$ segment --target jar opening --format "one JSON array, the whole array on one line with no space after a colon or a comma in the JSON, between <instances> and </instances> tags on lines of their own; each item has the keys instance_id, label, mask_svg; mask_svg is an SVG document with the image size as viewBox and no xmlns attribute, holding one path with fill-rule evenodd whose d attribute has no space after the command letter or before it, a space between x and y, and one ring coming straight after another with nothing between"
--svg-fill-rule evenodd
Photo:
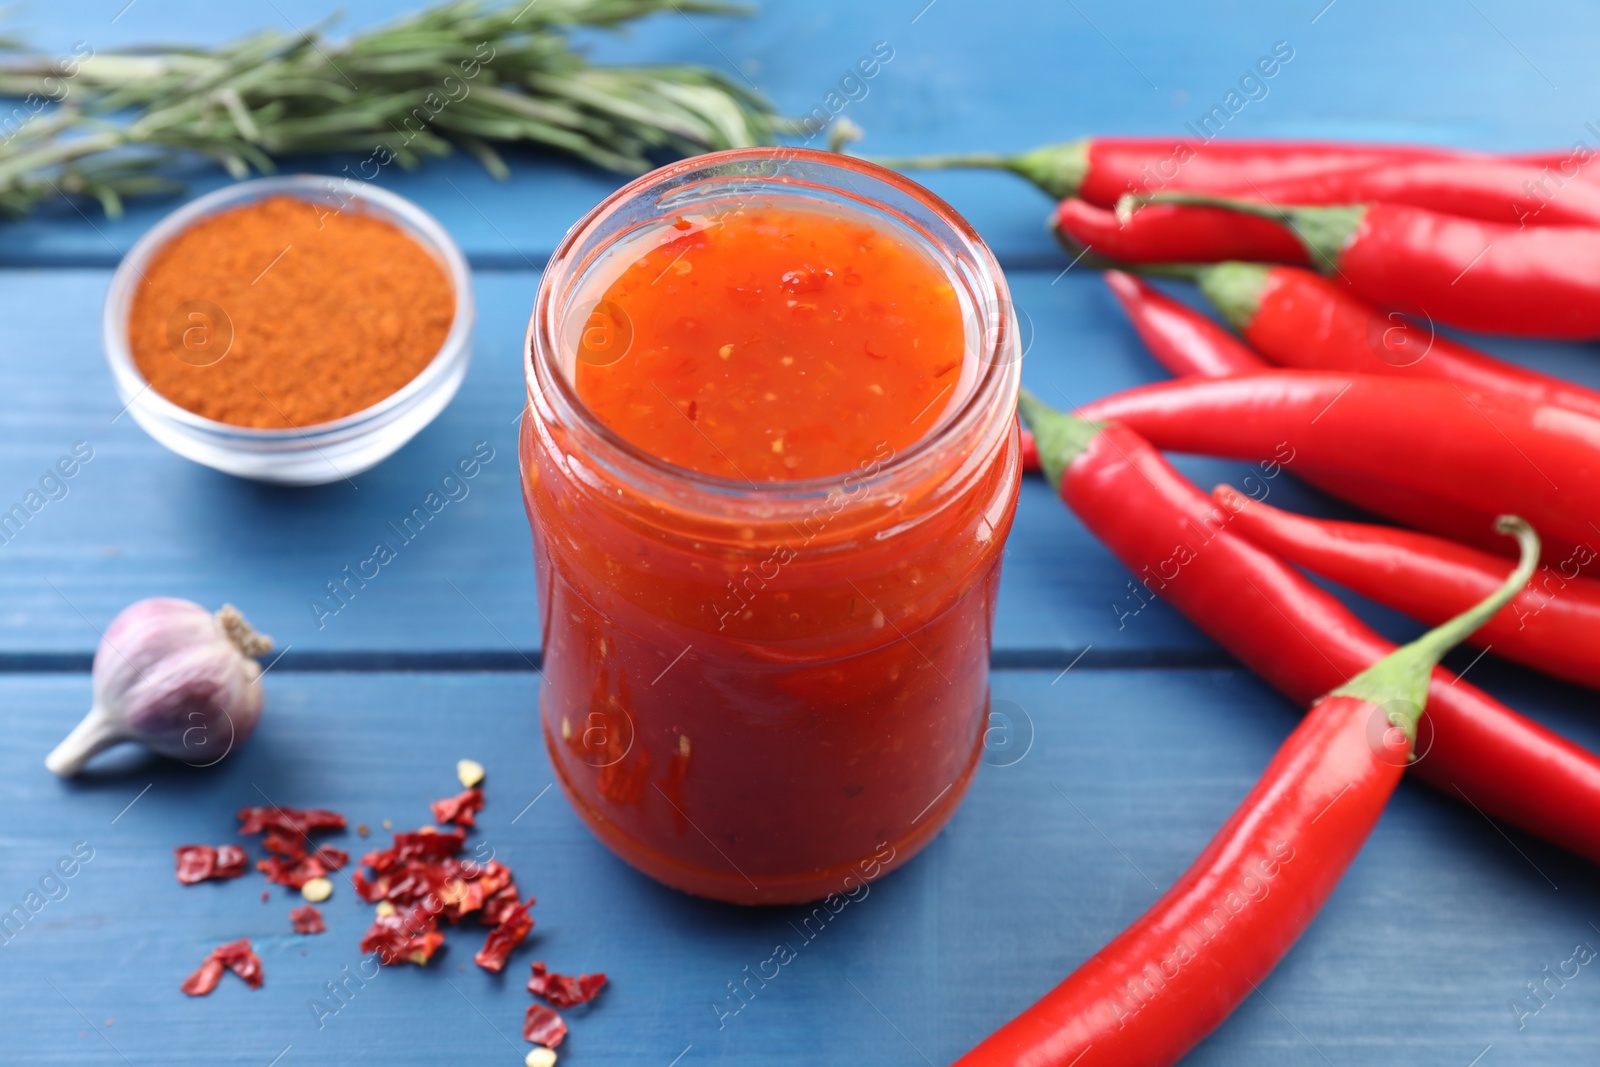
<instances>
[{"instance_id":1,"label":"jar opening","mask_svg":"<svg viewBox=\"0 0 1600 1067\"><path fill-rule=\"evenodd\" d=\"M904 177L864 161L813 150L757 148L716 153L673 164L636 180L605 200L574 226L555 252L542 280L527 339L529 401L581 437L586 461L605 467L613 476L631 474L656 482L667 480L705 495L749 501L815 500L839 491L841 477L892 480L932 454L981 431L998 399L1014 391L1020 355L1013 312L998 265L971 227L944 202ZM851 470L814 477L756 482L699 471L667 461L629 441L598 417L579 395L573 379L577 362L616 358L621 346L602 332L599 346L586 343L586 327L610 314L602 305L606 283L641 241L678 219L709 218L762 202L784 202L848 216L889 231L921 251L946 275L957 296L965 334L960 376L934 425L866 474Z\"/></svg>"}]
</instances>

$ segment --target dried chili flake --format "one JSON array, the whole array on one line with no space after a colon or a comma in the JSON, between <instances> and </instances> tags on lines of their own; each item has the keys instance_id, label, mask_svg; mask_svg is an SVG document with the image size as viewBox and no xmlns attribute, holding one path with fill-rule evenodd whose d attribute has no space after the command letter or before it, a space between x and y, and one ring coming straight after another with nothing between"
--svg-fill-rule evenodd
<instances>
[{"instance_id":1,"label":"dried chili flake","mask_svg":"<svg viewBox=\"0 0 1600 1067\"><path fill-rule=\"evenodd\" d=\"M510 952L523 942L535 924L528 911L535 902L531 899L508 912L501 922L489 931L484 946L474 957L474 962L493 973L502 970Z\"/></svg>"},{"instance_id":2,"label":"dried chili flake","mask_svg":"<svg viewBox=\"0 0 1600 1067\"><path fill-rule=\"evenodd\" d=\"M190 996L204 996L210 994L216 987L225 969L225 965L213 955L208 957L195 972L185 979L181 986L181 991Z\"/></svg>"},{"instance_id":3,"label":"dried chili flake","mask_svg":"<svg viewBox=\"0 0 1600 1067\"><path fill-rule=\"evenodd\" d=\"M262 838L262 845L268 852L285 859L295 861L305 858L308 853L306 838L300 835L290 834L277 829L269 829Z\"/></svg>"},{"instance_id":4,"label":"dried chili flake","mask_svg":"<svg viewBox=\"0 0 1600 1067\"><path fill-rule=\"evenodd\" d=\"M321 877L348 864L349 855L342 850L326 846L312 850L308 837L311 832L343 830L347 824L341 814L321 809L295 809L273 806L244 808L238 813L241 834L263 834L262 845L271 855L255 864L269 881L298 889L313 879Z\"/></svg>"},{"instance_id":5,"label":"dried chili flake","mask_svg":"<svg viewBox=\"0 0 1600 1067\"><path fill-rule=\"evenodd\" d=\"M476 884L482 887L487 898L496 895L509 888L514 888L512 873L508 868L493 859L480 866L470 861L462 866L469 871L468 877L476 876Z\"/></svg>"},{"instance_id":6,"label":"dried chili flake","mask_svg":"<svg viewBox=\"0 0 1600 1067\"><path fill-rule=\"evenodd\" d=\"M316 849L313 855L328 871L337 871L348 865L350 859L348 851L329 846L323 846Z\"/></svg>"},{"instance_id":7,"label":"dried chili flake","mask_svg":"<svg viewBox=\"0 0 1600 1067\"><path fill-rule=\"evenodd\" d=\"M326 929L322 914L319 909L312 905L309 904L292 909L290 913L291 922L296 933L303 934L317 934L324 933Z\"/></svg>"},{"instance_id":8,"label":"dried chili flake","mask_svg":"<svg viewBox=\"0 0 1600 1067\"><path fill-rule=\"evenodd\" d=\"M211 877L215 871L217 856L216 850L210 846L200 845L179 846L174 849L176 861L176 878L182 884L195 884Z\"/></svg>"},{"instance_id":9,"label":"dried chili flake","mask_svg":"<svg viewBox=\"0 0 1600 1067\"><path fill-rule=\"evenodd\" d=\"M475 826L475 815L484 807L484 796L482 790L477 788L470 788L457 795L432 802L431 807L435 821L444 824L454 824L466 827Z\"/></svg>"},{"instance_id":10,"label":"dried chili flake","mask_svg":"<svg viewBox=\"0 0 1600 1067\"><path fill-rule=\"evenodd\" d=\"M543 1004L532 1004L527 1010L523 1030L524 1040L551 1048L558 1046L566 1035L567 1031L566 1025L557 1012Z\"/></svg>"},{"instance_id":11,"label":"dried chili flake","mask_svg":"<svg viewBox=\"0 0 1600 1067\"><path fill-rule=\"evenodd\" d=\"M260 989L264 983L264 973L261 961L253 951L249 939L241 939L216 947L199 968L182 983L181 990L191 996L206 996L215 989L225 969L234 971L251 989Z\"/></svg>"},{"instance_id":12,"label":"dried chili flake","mask_svg":"<svg viewBox=\"0 0 1600 1067\"><path fill-rule=\"evenodd\" d=\"M249 939L241 939L220 946L213 951L213 957L221 962L246 982L251 989L260 989L264 982L264 975L261 959L254 953Z\"/></svg>"},{"instance_id":13,"label":"dried chili flake","mask_svg":"<svg viewBox=\"0 0 1600 1067\"><path fill-rule=\"evenodd\" d=\"M296 889L302 888L306 882L322 877L329 872L319 859L309 856L293 862L276 856L270 856L257 862L256 866L270 882Z\"/></svg>"},{"instance_id":14,"label":"dried chili flake","mask_svg":"<svg viewBox=\"0 0 1600 1067\"><path fill-rule=\"evenodd\" d=\"M441 831L425 828L418 831L394 834L393 852L397 861L412 859L423 860L439 860L452 857L459 853L465 842L465 831L460 829Z\"/></svg>"},{"instance_id":15,"label":"dried chili flake","mask_svg":"<svg viewBox=\"0 0 1600 1067\"><path fill-rule=\"evenodd\" d=\"M359 898L368 903L376 903L385 899L387 895L388 884L386 879L380 878L374 881L368 879L359 869L351 875L352 885Z\"/></svg>"},{"instance_id":16,"label":"dried chili flake","mask_svg":"<svg viewBox=\"0 0 1600 1067\"><path fill-rule=\"evenodd\" d=\"M224 879L243 876L249 858L240 846L228 844L217 846L215 868L211 877Z\"/></svg>"},{"instance_id":17,"label":"dried chili flake","mask_svg":"<svg viewBox=\"0 0 1600 1067\"><path fill-rule=\"evenodd\" d=\"M442 868L443 872L449 875L437 893L444 906L441 915L451 923L457 923L470 914L477 913L482 923L489 926L497 925L509 911L517 906L519 898L509 870L493 860L482 866L469 862Z\"/></svg>"},{"instance_id":18,"label":"dried chili flake","mask_svg":"<svg viewBox=\"0 0 1600 1067\"><path fill-rule=\"evenodd\" d=\"M351 876L358 896L369 902L388 900L400 906L434 898L448 920L454 922L481 906L493 890L509 882L509 872L493 862L483 866L456 858L465 840L465 830L424 830L396 834L390 848L366 853L360 862L362 868ZM469 884L492 872L501 872L496 881L480 890L467 888Z\"/></svg>"},{"instance_id":19,"label":"dried chili flake","mask_svg":"<svg viewBox=\"0 0 1600 1067\"><path fill-rule=\"evenodd\" d=\"M243 875L247 858L242 849L233 845L225 845L214 848L206 845L187 845L174 848L177 880L183 884L193 884L209 879L226 879Z\"/></svg>"},{"instance_id":20,"label":"dried chili flake","mask_svg":"<svg viewBox=\"0 0 1600 1067\"><path fill-rule=\"evenodd\" d=\"M238 813L241 834L257 834L272 829L303 838L315 831L345 830L346 819L340 814L322 809L297 809L272 806L268 807L247 807Z\"/></svg>"},{"instance_id":21,"label":"dried chili flake","mask_svg":"<svg viewBox=\"0 0 1600 1067\"><path fill-rule=\"evenodd\" d=\"M528 988L529 992L541 997L557 1007L566 1008L592 1001L606 984L607 978L604 973L579 975L575 977L549 972L543 962L534 962Z\"/></svg>"},{"instance_id":22,"label":"dried chili flake","mask_svg":"<svg viewBox=\"0 0 1600 1067\"><path fill-rule=\"evenodd\" d=\"M360 950L364 953L377 953L381 964L388 965L409 962L421 965L427 963L444 939L443 934L438 932L436 917L424 906L419 904L406 909L398 909L388 914L379 914L360 942Z\"/></svg>"},{"instance_id":23,"label":"dried chili flake","mask_svg":"<svg viewBox=\"0 0 1600 1067\"><path fill-rule=\"evenodd\" d=\"M502 924L510 914L519 907L519 891L514 883L510 883L486 899L479 913L481 923L488 926L497 926ZM534 899L530 898L528 904L532 904Z\"/></svg>"}]
</instances>

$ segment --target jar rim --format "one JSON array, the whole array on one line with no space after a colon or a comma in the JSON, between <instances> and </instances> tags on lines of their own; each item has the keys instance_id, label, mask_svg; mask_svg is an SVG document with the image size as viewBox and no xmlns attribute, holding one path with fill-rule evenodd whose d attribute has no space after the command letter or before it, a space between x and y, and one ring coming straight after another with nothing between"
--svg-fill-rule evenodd
<instances>
[{"instance_id":1,"label":"jar rim","mask_svg":"<svg viewBox=\"0 0 1600 1067\"><path fill-rule=\"evenodd\" d=\"M841 479L860 478L866 487L892 480L980 424L996 395L1015 385L1020 357L1004 358L1008 346L1018 344L1012 301L997 259L969 222L941 198L902 174L859 158L809 148L765 146L706 153L669 164L632 180L599 202L567 231L544 269L524 344L525 371L529 402L554 394L561 404L560 415L609 450L610 454L636 470L719 498L776 505L816 501L838 491ZM950 229L976 268L982 291L973 293L989 306L978 318L981 335L975 348L982 368L971 388L932 430L883 461L870 475L850 470L802 479L756 482L720 476L672 463L627 440L601 420L579 396L572 380L555 363L561 350L554 297L557 288L570 285L575 251L614 210L648 190L694 172L729 164L806 162L873 179L912 199ZM874 204L873 198L857 193L851 198ZM782 171L767 180L783 185Z\"/></svg>"}]
</instances>

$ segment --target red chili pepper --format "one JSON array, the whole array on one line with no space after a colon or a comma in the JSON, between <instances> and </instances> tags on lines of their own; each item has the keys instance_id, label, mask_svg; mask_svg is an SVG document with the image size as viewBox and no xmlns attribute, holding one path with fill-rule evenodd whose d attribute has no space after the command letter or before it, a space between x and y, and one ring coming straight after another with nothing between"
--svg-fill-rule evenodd
<instances>
[{"instance_id":1,"label":"red chili pepper","mask_svg":"<svg viewBox=\"0 0 1600 1067\"><path fill-rule=\"evenodd\" d=\"M902 169L984 168L1009 170L1031 181L1057 200L1075 196L1100 206L1112 206L1127 193L1143 194L1162 189L1246 193L1254 186L1310 179L1321 175L1422 160L1493 160L1482 153L1427 146L1301 141L1203 140L1182 138L1117 136L1088 138L1043 146L1013 157L989 153L952 154L875 160L882 165ZM1522 157L1521 162L1543 167L1550 156Z\"/></svg>"},{"instance_id":2,"label":"red chili pepper","mask_svg":"<svg viewBox=\"0 0 1600 1067\"><path fill-rule=\"evenodd\" d=\"M1192 193L1155 194L1157 203L1232 208L1240 213L1284 222L1298 234L1313 264L1344 282L1358 295L1380 305L1419 309L1438 322L1486 332L1560 339L1600 338L1600 227L1552 226L1526 228L1457 217L1414 206L1374 203L1332 206L1280 206ZM1230 259L1218 245L1218 255L1189 257L1210 261Z\"/></svg>"},{"instance_id":3,"label":"red chili pepper","mask_svg":"<svg viewBox=\"0 0 1600 1067\"><path fill-rule=\"evenodd\" d=\"M543 998L559 1008L568 1008L594 1000L606 984L607 977L604 973L580 975L576 977L549 972L543 962L535 961L532 965L528 991Z\"/></svg>"},{"instance_id":4,"label":"red chili pepper","mask_svg":"<svg viewBox=\"0 0 1600 1067\"><path fill-rule=\"evenodd\" d=\"M1307 518L1255 501L1227 486L1218 486L1212 495L1233 517L1231 528L1260 547L1429 625L1435 625L1482 599L1505 579L1508 568L1503 559L1439 537L1387 527ZM1507 658L1579 684L1600 688L1600 582L1580 577L1579 569L1595 557L1593 553L1543 568L1533 583L1467 641Z\"/></svg>"},{"instance_id":5,"label":"red chili pepper","mask_svg":"<svg viewBox=\"0 0 1600 1067\"><path fill-rule=\"evenodd\" d=\"M1174 1063L1225 1019L1262 981L1312 920L1365 841L1404 771L1438 658L1521 588L1538 559L1538 540L1521 520L1508 520L1522 546L1523 563L1491 600L1386 657L1319 700L1277 753L1255 787L1178 882L1131 926L1046 996L958 1061L958 1067L1092 1067L1096 1064L1149 1067ZM1166 464L1134 434L1115 426L1101 428L1047 409L1026 397L1022 408L1041 438L1046 471L1075 510L1159 509L1160 493L1138 485L1149 467Z\"/></svg>"},{"instance_id":6,"label":"red chili pepper","mask_svg":"<svg viewBox=\"0 0 1600 1067\"><path fill-rule=\"evenodd\" d=\"M1414 529L1429 531L1497 555L1506 555L1503 538L1492 535L1493 514L1487 510L1445 499L1409 486L1398 486L1389 481L1336 469L1316 468L1297 462L1291 467L1297 477L1336 498ZM1553 558L1565 559L1584 549L1584 545L1556 538L1544 538L1545 551Z\"/></svg>"},{"instance_id":7,"label":"red chili pepper","mask_svg":"<svg viewBox=\"0 0 1600 1067\"><path fill-rule=\"evenodd\" d=\"M1471 159L1419 159L1264 182L1238 190L1239 194L1268 203L1318 205L1376 202L1410 205L1446 214L1518 226L1539 225L1600 225L1600 189L1590 182L1575 182L1550 174L1546 163L1494 158Z\"/></svg>"},{"instance_id":8,"label":"red chili pepper","mask_svg":"<svg viewBox=\"0 0 1600 1067\"><path fill-rule=\"evenodd\" d=\"M1563 409L1529 404L1519 398L1467 393L1451 382L1287 370L1209 380L1183 380L1144 386L1085 406L1080 413L1086 418L1122 421L1162 449L1257 460L1269 458L1287 443L1298 462L1316 469L1342 471L1487 510L1503 505L1550 531L1554 539L1582 545L1595 533L1590 521L1600 522L1600 421Z\"/></svg>"},{"instance_id":9,"label":"red chili pepper","mask_svg":"<svg viewBox=\"0 0 1600 1067\"><path fill-rule=\"evenodd\" d=\"M1176 376L1218 377L1271 369L1270 365L1215 322L1162 293L1131 274L1109 269L1103 276L1148 349L1165 368ZM1040 470L1037 446L1031 429L1021 428L1023 469L1030 472Z\"/></svg>"},{"instance_id":10,"label":"red chili pepper","mask_svg":"<svg viewBox=\"0 0 1600 1067\"><path fill-rule=\"evenodd\" d=\"M1154 449L1127 427L1112 425L1098 432L1061 479L1063 497L1094 534L1133 572L1143 595L1161 596L1263 679L1302 707L1395 649L1332 596L1278 558L1226 530L1231 516L1175 471ZM1478 810L1600 862L1600 758L1511 710L1442 668L1435 672L1415 774L1452 797L1466 797ZM1043 459L1064 450L1027 411L1039 439ZM1073 422L1086 437L1096 426ZM1041 405L1048 423L1060 422Z\"/></svg>"},{"instance_id":11,"label":"red chili pepper","mask_svg":"<svg viewBox=\"0 0 1600 1067\"><path fill-rule=\"evenodd\" d=\"M551 1048L558 1046L567 1034L567 1026L558 1013L545 1005L533 1004L526 1011L523 1033L524 1040Z\"/></svg>"},{"instance_id":12,"label":"red chili pepper","mask_svg":"<svg viewBox=\"0 0 1600 1067\"><path fill-rule=\"evenodd\" d=\"M1106 278L1154 355L1176 376L1220 377L1272 369L1269 364L1207 317L1178 302L1165 297L1132 276L1113 271ZM1297 477L1338 498L1414 528L1430 530L1500 555L1507 554L1506 539L1491 533L1495 512L1486 508L1466 506L1440 497L1421 486L1398 487L1385 480L1295 460L1292 468ZM1563 559L1584 551L1583 544L1546 537L1546 549ZM1307 322L1306 347L1315 347L1314 327ZM1288 351L1292 340L1285 330L1283 351ZM1281 267L1272 272L1304 274Z\"/></svg>"},{"instance_id":13,"label":"red chili pepper","mask_svg":"<svg viewBox=\"0 0 1600 1067\"><path fill-rule=\"evenodd\" d=\"M1059 239L1071 249L1087 248L1102 256L1123 263L1213 261L1226 249L1228 258L1297 264L1308 262L1306 250L1292 230L1274 220L1245 217L1225 209L1207 209L1151 204L1125 215L1075 199L1061 200L1052 214L1051 224Z\"/></svg>"},{"instance_id":14,"label":"red chili pepper","mask_svg":"<svg viewBox=\"0 0 1600 1067\"><path fill-rule=\"evenodd\" d=\"M1210 318L1163 294L1135 276L1121 271L1109 270L1103 276L1141 339L1162 366L1177 377L1195 376L1212 378L1269 370L1271 365Z\"/></svg>"},{"instance_id":15,"label":"red chili pepper","mask_svg":"<svg viewBox=\"0 0 1600 1067\"><path fill-rule=\"evenodd\" d=\"M1025 428L1020 431L1020 446L1022 469L1029 472L1035 472L1039 470L1039 459L1036 442L1031 431Z\"/></svg>"},{"instance_id":16,"label":"red chili pepper","mask_svg":"<svg viewBox=\"0 0 1600 1067\"><path fill-rule=\"evenodd\" d=\"M1200 289L1254 348L1278 365L1310 370L1340 371L1446 379L1471 390L1511 395L1600 418L1600 392L1492 357L1393 312L1387 314L1351 293L1346 287L1308 270L1228 261L1198 272Z\"/></svg>"}]
</instances>

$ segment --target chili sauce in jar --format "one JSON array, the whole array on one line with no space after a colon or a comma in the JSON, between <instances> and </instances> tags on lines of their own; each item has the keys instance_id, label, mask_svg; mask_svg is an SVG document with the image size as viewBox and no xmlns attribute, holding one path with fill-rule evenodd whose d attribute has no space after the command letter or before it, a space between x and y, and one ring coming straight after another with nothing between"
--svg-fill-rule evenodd
<instances>
[{"instance_id":1,"label":"chili sauce in jar","mask_svg":"<svg viewBox=\"0 0 1600 1067\"><path fill-rule=\"evenodd\" d=\"M802 149L744 149L698 157L645 175L605 201L569 232L543 276L528 336L528 407L520 438L524 494L533 531L543 629L542 725L557 778L583 821L622 858L660 881L692 893L740 903L792 903L849 891L904 862L934 836L954 812L977 766L988 715L988 658L1002 547L1011 523L1021 474L1014 411L1020 355L1014 311L997 264L970 227L944 203L905 178L858 160Z\"/></svg>"}]
</instances>

